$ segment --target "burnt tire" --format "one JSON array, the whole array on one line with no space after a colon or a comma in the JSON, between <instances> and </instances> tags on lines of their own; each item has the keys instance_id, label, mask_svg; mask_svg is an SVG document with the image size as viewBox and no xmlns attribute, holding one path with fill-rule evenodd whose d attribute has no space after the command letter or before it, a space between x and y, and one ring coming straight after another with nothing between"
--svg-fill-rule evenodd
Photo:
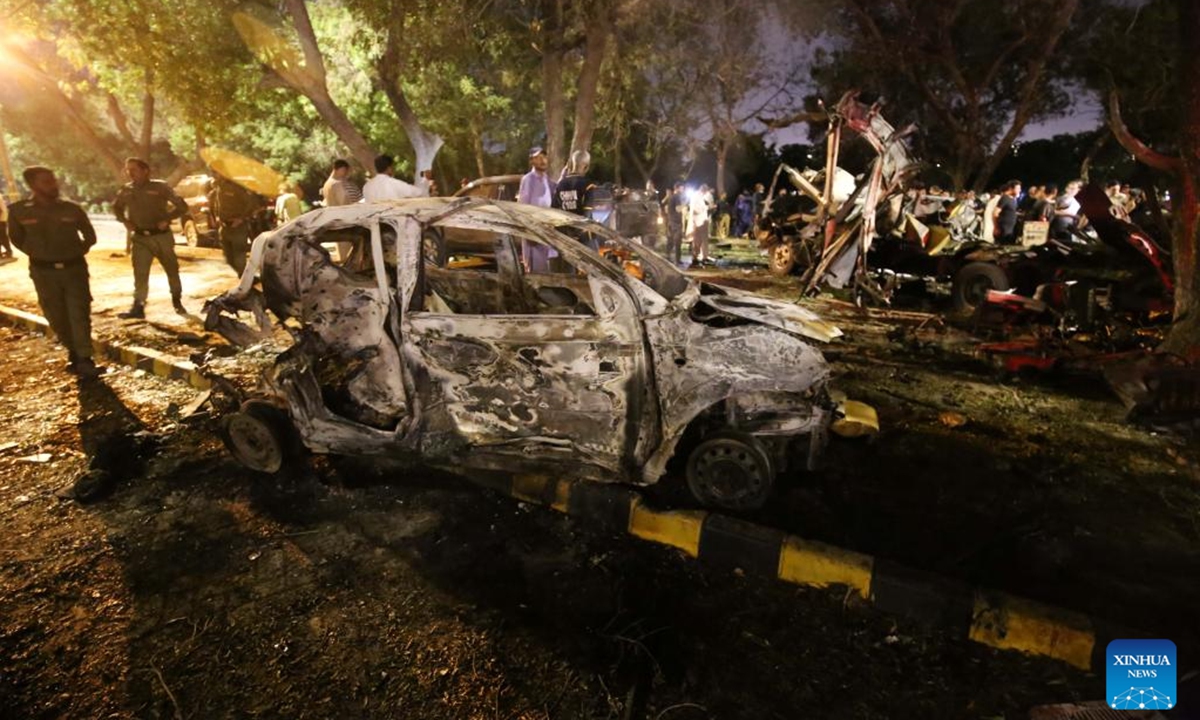
<instances>
[{"instance_id":1,"label":"burnt tire","mask_svg":"<svg viewBox=\"0 0 1200 720\"><path fill-rule=\"evenodd\" d=\"M768 262L770 273L779 276L787 276L793 272L797 264L797 250L795 244L789 241L773 244L768 251Z\"/></svg>"},{"instance_id":2,"label":"burnt tire","mask_svg":"<svg viewBox=\"0 0 1200 720\"><path fill-rule=\"evenodd\" d=\"M972 312L983 303L989 290L1004 291L1010 290L1010 281L1005 271L995 264L986 262L972 262L959 269L953 278L951 292L952 306L955 311L966 313Z\"/></svg>"},{"instance_id":3,"label":"burnt tire","mask_svg":"<svg viewBox=\"0 0 1200 720\"><path fill-rule=\"evenodd\" d=\"M442 232L437 228L429 227L422 232L422 251L424 259L427 263L436 267L444 267L447 260L447 249Z\"/></svg>"},{"instance_id":4,"label":"burnt tire","mask_svg":"<svg viewBox=\"0 0 1200 720\"><path fill-rule=\"evenodd\" d=\"M753 510L763 506L773 491L776 470L764 445L751 435L733 432L722 432L704 439L689 453L686 468L687 485L693 498L702 506L737 511Z\"/></svg>"},{"instance_id":5,"label":"burnt tire","mask_svg":"<svg viewBox=\"0 0 1200 720\"><path fill-rule=\"evenodd\" d=\"M200 243L200 237L197 225L194 220L189 219L184 222L183 229L183 234L185 238L187 246L192 247L198 247Z\"/></svg>"},{"instance_id":6,"label":"burnt tire","mask_svg":"<svg viewBox=\"0 0 1200 720\"><path fill-rule=\"evenodd\" d=\"M298 444L294 429L286 413L274 405L261 401L252 400L244 403L238 411L226 415L221 422L221 437L226 447L238 462L249 469L266 474L276 474L289 465L298 457Z\"/></svg>"}]
</instances>

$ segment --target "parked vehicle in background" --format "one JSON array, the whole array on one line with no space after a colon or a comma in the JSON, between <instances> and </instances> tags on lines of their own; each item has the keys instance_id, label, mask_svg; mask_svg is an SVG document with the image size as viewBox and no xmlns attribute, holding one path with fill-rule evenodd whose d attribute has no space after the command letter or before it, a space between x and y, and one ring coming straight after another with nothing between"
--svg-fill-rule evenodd
<instances>
[{"instance_id":1,"label":"parked vehicle in background","mask_svg":"<svg viewBox=\"0 0 1200 720\"><path fill-rule=\"evenodd\" d=\"M217 228L210 202L209 195L213 187L213 178L206 174L195 174L183 178L174 188L176 193L186 202L189 211L187 216L172 221L172 231L183 236L190 247L214 247L218 246Z\"/></svg>"}]
</instances>

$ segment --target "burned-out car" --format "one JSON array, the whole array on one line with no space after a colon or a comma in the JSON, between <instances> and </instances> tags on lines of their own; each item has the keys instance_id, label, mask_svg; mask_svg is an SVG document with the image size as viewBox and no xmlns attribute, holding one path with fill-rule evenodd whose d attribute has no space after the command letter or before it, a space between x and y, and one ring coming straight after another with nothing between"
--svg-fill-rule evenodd
<instances>
[{"instance_id":1,"label":"burned-out car","mask_svg":"<svg viewBox=\"0 0 1200 720\"><path fill-rule=\"evenodd\" d=\"M671 457L684 451L690 491L702 504L739 509L762 505L780 473L814 463L836 410L827 391L828 366L815 344L839 337L840 331L804 308L690 280L661 257L591 221L559 211L479 198L424 198L397 202L328 208L310 213L254 240L249 265L238 286L207 304L206 324L241 346L274 332L268 310L295 338L237 410L224 418L227 447L244 465L272 473L286 463L291 446L327 454L387 456L433 467L565 474L595 481L648 485L660 480ZM422 250L422 239L430 228L478 254L435 265ZM526 272L521 262L521 245L546 245L554 259L548 272ZM595 247L616 247L636 258L639 278L597 253ZM253 313L258 328L239 321L239 312Z\"/></svg>"}]
</instances>

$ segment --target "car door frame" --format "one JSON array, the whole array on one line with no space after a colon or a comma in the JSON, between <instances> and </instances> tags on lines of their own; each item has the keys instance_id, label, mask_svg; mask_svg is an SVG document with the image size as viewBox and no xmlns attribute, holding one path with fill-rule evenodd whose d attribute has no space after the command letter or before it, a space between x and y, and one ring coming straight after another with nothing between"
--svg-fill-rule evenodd
<instances>
[{"instance_id":1,"label":"car door frame","mask_svg":"<svg viewBox=\"0 0 1200 720\"><path fill-rule=\"evenodd\" d=\"M655 438L660 414L653 398L653 359L647 347L638 298L600 260L573 252L563 252L562 243L575 242L540 228L527 230L528 237L554 247L587 275L595 306L595 315L483 314L442 314L414 308L424 300L425 274L419 231L397 234L403 244L401 265L408 276L401 284L401 337L418 389L413 401L424 406L422 452L432 464L454 455L456 462L488 468L513 469L514 463L526 470L546 469L564 462L574 462L580 476L636 482L640 477L636 457L647 440L642 425L648 405ZM574 325L572 333L595 346L595 377L590 376L592 356L575 356L585 373L579 377L559 374L549 378L551 385L557 380L565 384L591 382L620 389L610 395L618 402L610 422L621 429L619 440L611 445L611 452L590 450L572 442L573 438L531 432L532 426L521 429L521 417L489 418L484 411L471 416L453 405L463 402L468 384L461 378L448 377L445 357L435 358L430 354L440 352L432 345L448 333L458 333L465 353L475 352L481 364L504 362L545 379L552 371L531 366L537 359L521 355L522 350L539 344L535 335L552 333L556 324ZM493 228L494 232L505 236L506 248L496 262L517 263L516 238L510 229ZM430 221L429 225L454 223L453 213ZM504 418L512 428L517 420L513 438L503 436ZM551 407L550 417L564 418L569 411L556 413ZM609 379L602 377L609 370L616 370ZM524 284L523 269L515 268Z\"/></svg>"}]
</instances>

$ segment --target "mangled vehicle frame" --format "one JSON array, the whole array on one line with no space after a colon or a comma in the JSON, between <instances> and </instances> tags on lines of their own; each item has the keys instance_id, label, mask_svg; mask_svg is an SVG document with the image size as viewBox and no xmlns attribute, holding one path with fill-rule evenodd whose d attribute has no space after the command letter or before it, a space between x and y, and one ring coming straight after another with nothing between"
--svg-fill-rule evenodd
<instances>
[{"instance_id":1,"label":"mangled vehicle frame","mask_svg":"<svg viewBox=\"0 0 1200 720\"><path fill-rule=\"evenodd\" d=\"M902 281L949 280L951 306L960 313L979 313L986 305L1007 304L1023 312L1044 300L1070 325L1093 326L1095 317L1133 312L1135 325L1143 324L1146 314L1159 314L1172 303L1167 254L1136 226L1113 218L1109 200L1099 188L1085 187L1077 196L1092 227L1085 231L1072 231L1070 238L1043 237L1041 244L1000 246L986 238L986 224L968 203L906 190L918 166L910 157L904 141L913 128L898 130L881 117L879 104L867 106L848 92L828 114L826 165L821 172L802 171L781 164L773 180L759 232L760 244L767 249L772 272L785 275L801 267L806 294L826 285L836 288L852 286L859 296L886 303ZM876 154L869 170L858 180L837 165L843 134L846 129L868 142ZM775 191L782 176L798 190L776 206ZM936 226L921 221L932 218Z\"/></svg>"},{"instance_id":2,"label":"mangled vehicle frame","mask_svg":"<svg viewBox=\"0 0 1200 720\"><path fill-rule=\"evenodd\" d=\"M273 473L288 461L289 448L302 446L315 453L387 456L435 467L565 474L601 482L656 483L673 456L686 450L686 476L693 495L703 504L744 509L762 504L780 472L814 463L836 411L827 391L828 366L814 343L834 340L841 332L800 307L689 280L663 258L589 221L562 212L500 201L466 199L423 199L318 210L255 240L248 268L237 287L208 303L206 324L242 346L274 332L268 310L295 340L224 422L227 446L240 461L256 470ZM528 273L520 262L522 244L546 245L554 259L550 272ZM467 252L431 259L421 248L431 229ZM615 247L637 258L640 278L600 256L593 248ZM257 329L237 320L238 312L254 313Z\"/></svg>"},{"instance_id":3,"label":"mangled vehicle frame","mask_svg":"<svg viewBox=\"0 0 1200 720\"><path fill-rule=\"evenodd\" d=\"M770 219L780 174L786 172L789 181L801 195L816 204L811 213L795 213L760 229L760 240L768 251L772 270L778 274L788 274L799 264L803 265L806 289L811 292L823 283L842 288L854 278L860 286L866 277L866 257L875 238L881 210L892 208L889 225L897 224L899 209L891 200L899 200L905 184L919 167L909 157L904 140L913 127L898 131L879 114L879 105L868 106L858 100L858 93L847 93L828 114L829 127L826 139L826 165L821 173L804 173L782 164L772 181L763 215ZM838 165L843 133L847 129L865 139L877 154L867 173L858 181Z\"/></svg>"}]
</instances>

